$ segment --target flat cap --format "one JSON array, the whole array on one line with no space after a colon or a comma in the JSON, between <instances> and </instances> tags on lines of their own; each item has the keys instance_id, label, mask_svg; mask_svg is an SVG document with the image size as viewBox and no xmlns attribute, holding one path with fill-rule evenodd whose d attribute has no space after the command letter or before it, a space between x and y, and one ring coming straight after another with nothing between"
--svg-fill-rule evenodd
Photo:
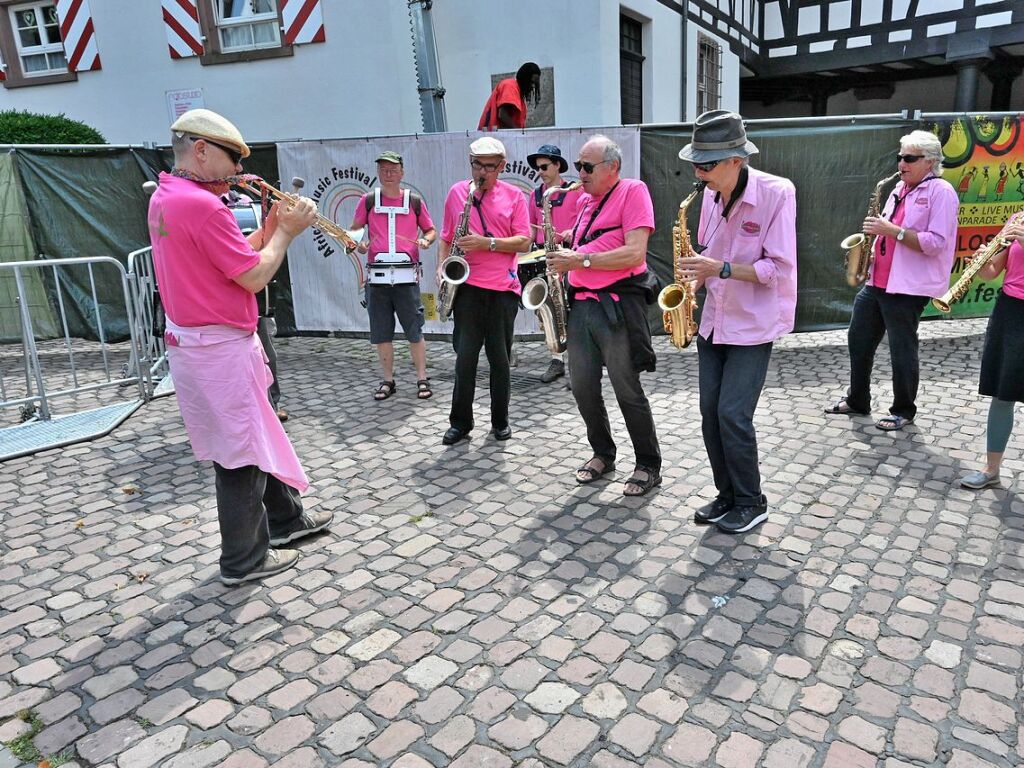
<instances>
[{"instance_id":1,"label":"flat cap","mask_svg":"<svg viewBox=\"0 0 1024 768\"><path fill-rule=\"evenodd\" d=\"M233 147L245 158L250 155L250 150L236 126L222 116L210 110L200 108L187 111L178 118L171 126L171 131L204 138Z\"/></svg>"},{"instance_id":2,"label":"flat cap","mask_svg":"<svg viewBox=\"0 0 1024 768\"><path fill-rule=\"evenodd\" d=\"M477 139L470 144L470 154L473 156L490 156L492 155L506 157L506 149L502 142L492 137L486 136Z\"/></svg>"}]
</instances>

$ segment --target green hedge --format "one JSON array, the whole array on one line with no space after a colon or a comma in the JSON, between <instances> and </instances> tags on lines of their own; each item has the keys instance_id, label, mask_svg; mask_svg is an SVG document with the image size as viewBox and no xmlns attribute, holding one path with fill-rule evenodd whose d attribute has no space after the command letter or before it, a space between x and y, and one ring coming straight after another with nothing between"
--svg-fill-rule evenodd
<instances>
[{"instance_id":1,"label":"green hedge","mask_svg":"<svg viewBox=\"0 0 1024 768\"><path fill-rule=\"evenodd\" d=\"M106 140L99 132L84 123L68 118L63 115L45 115L13 110L0 112L0 144L106 144Z\"/></svg>"}]
</instances>

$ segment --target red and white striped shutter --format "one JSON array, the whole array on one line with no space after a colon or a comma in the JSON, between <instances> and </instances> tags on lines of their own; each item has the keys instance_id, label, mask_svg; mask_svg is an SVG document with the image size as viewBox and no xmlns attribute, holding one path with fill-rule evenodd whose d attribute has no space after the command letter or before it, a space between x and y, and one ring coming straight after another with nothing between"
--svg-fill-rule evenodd
<instances>
[{"instance_id":1,"label":"red and white striped shutter","mask_svg":"<svg viewBox=\"0 0 1024 768\"><path fill-rule=\"evenodd\" d=\"M97 48L93 24L88 0L57 0L56 6L61 36L68 64L68 70L74 72L98 70L102 67Z\"/></svg>"},{"instance_id":2,"label":"red and white striped shutter","mask_svg":"<svg viewBox=\"0 0 1024 768\"><path fill-rule=\"evenodd\" d=\"M180 59L204 54L204 49L197 5L198 0L162 0L162 8L165 30L171 59Z\"/></svg>"},{"instance_id":3,"label":"red and white striped shutter","mask_svg":"<svg viewBox=\"0 0 1024 768\"><path fill-rule=\"evenodd\" d=\"M321 0L281 0L281 7L286 43L292 45L311 43L323 43L326 39L322 11Z\"/></svg>"}]
</instances>

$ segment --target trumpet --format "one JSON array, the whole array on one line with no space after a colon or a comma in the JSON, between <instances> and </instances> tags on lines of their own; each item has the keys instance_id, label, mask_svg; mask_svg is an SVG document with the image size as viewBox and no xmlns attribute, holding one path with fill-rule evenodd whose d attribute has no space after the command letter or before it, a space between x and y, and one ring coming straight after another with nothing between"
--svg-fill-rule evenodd
<instances>
[{"instance_id":1,"label":"trumpet","mask_svg":"<svg viewBox=\"0 0 1024 768\"><path fill-rule=\"evenodd\" d=\"M229 182L250 194L274 201L293 206L298 202L298 196L284 192L276 188L257 175L249 174L244 174L228 178ZM317 212L315 227L335 239L344 247L347 252L354 250L363 238L365 227L358 230L350 231L345 229L329 218ZM298 189L304 186L304 181L299 177L295 177L292 184Z\"/></svg>"}]
</instances>

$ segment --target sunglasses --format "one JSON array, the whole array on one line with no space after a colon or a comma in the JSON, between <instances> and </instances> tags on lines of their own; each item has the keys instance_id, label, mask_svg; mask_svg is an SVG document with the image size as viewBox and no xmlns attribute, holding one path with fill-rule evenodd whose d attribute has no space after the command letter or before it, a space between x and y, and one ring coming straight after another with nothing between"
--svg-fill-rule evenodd
<instances>
[{"instance_id":1,"label":"sunglasses","mask_svg":"<svg viewBox=\"0 0 1024 768\"><path fill-rule=\"evenodd\" d=\"M599 165L610 161L604 160L595 163L576 161L573 164L577 172L584 171L589 174L592 174L595 168Z\"/></svg>"},{"instance_id":2,"label":"sunglasses","mask_svg":"<svg viewBox=\"0 0 1024 768\"><path fill-rule=\"evenodd\" d=\"M694 169L706 173L711 171L715 168L720 164L721 160L718 160L705 163L699 163L695 162L691 163Z\"/></svg>"},{"instance_id":3,"label":"sunglasses","mask_svg":"<svg viewBox=\"0 0 1024 768\"><path fill-rule=\"evenodd\" d=\"M489 173L496 171L503 167L504 163L482 163L476 160L471 160L471 166L476 170L482 170Z\"/></svg>"},{"instance_id":4,"label":"sunglasses","mask_svg":"<svg viewBox=\"0 0 1024 768\"><path fill-rule=\"evenodd\" d=\"M545 172L553 164L549 163L542 163L538 162L535 167L540 171Z\"/></svg>"},{"instance_id":5,"label":"sunglasses","mask_svg":"<svg viewBox=\"0 0 1024 768\"><path fill-rule=\"evenodd\" d=\"M912 164L925 157L924 155L901 154L897 153L896 156L897 162L901 161L910 164Z\"/></svg>"},{"instance_id":6,"label":"sunglasses","mask_svg":"<svg viewBox=\"0 0 1024 768\"><path fill-rule=\"evenodd\" d=\"M204 137L191 136L190 141L195 142L201 139L205 141L208 144L217 147L226 153L235 165L238 165L242 159L242 153L236 149L216 142Z\"/></svg>"}]
</instances>

